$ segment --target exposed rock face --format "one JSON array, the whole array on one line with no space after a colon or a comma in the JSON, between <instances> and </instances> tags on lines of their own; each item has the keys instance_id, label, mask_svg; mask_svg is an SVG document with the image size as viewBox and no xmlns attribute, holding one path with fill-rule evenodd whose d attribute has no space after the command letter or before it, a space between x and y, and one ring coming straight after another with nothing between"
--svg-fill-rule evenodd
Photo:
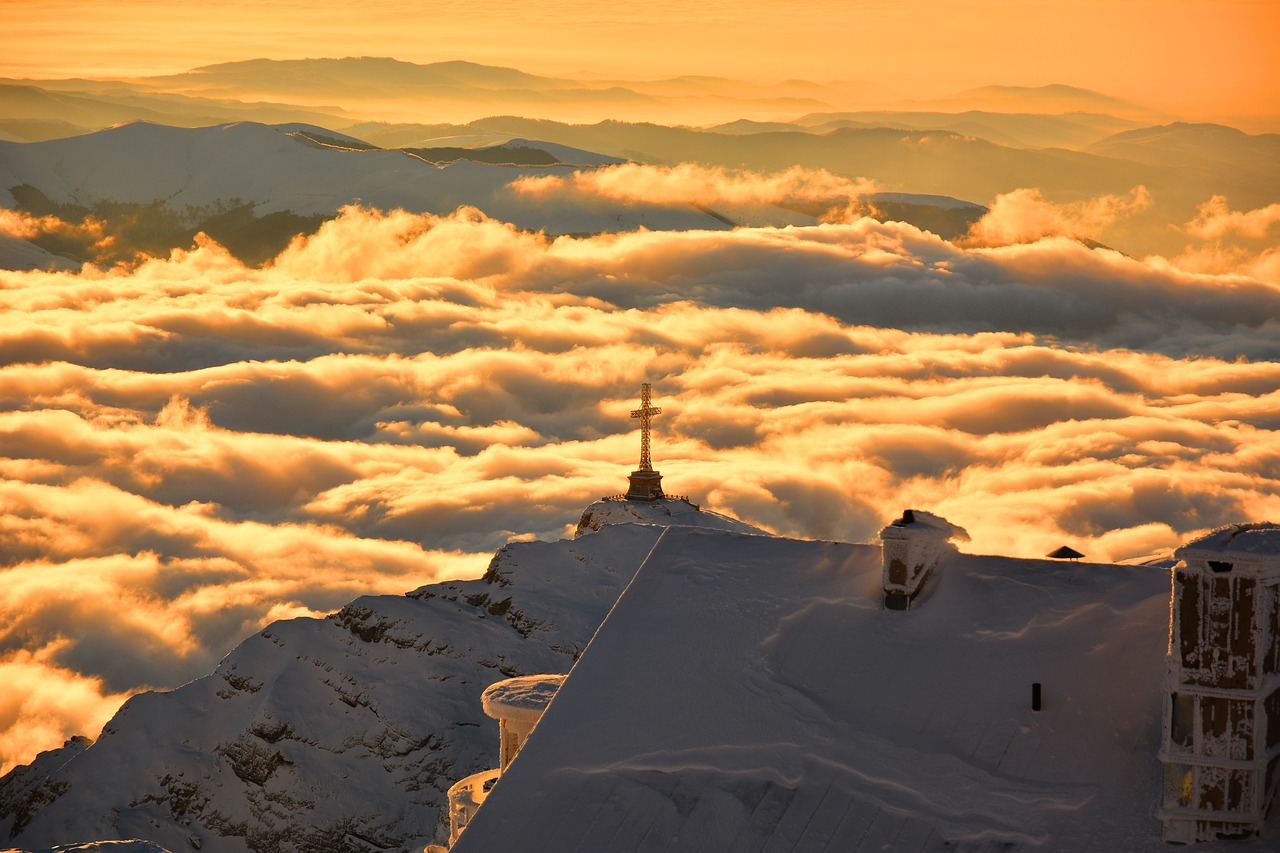
<instances>
[{"instance_id":1,"label":"exposed rock face","mask_svg":"<svg viewBox=\"0 0 1280 853\"><path fill-rule=\"evenodd\" d=\"M143 693L130 699L104 729L96 744L79 737L0 778L0 842L31 850L93 839L146 839L173 851L201 850L216 853L339 853L418 849L447 835L446 791L453 781L497 764L497 728L483 713L479 696L488 685L510 676L568 671L663 530L656 525L612 524L573 541L513 543L498 551L483 579L433 584L401 596L363 596L327 618L279 621L241 643L210 675L167 693Z\"/></svg>"}]
</instances>

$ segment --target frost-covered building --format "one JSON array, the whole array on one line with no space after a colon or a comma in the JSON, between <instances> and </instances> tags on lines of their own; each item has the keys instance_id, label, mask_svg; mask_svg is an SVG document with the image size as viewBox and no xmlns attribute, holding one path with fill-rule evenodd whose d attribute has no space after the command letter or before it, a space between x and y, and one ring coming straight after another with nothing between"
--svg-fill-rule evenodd
<instances>
[{"instance_id":1,"label":"frost-covered building","mask_svg":"<svg viewBox=\"0 0 1280 853\"><path fill-rule=\"evenodd\" d=\"M879 547L670 526L664 533L558 692L551 707L453 851L590 850L594 853L784 851L811 853L859 851L1168 850L1155 808L1162 795L1163 694L1170 615L1170 567L1015 559L938 550L926 592L907 620L884 605L884 581L897 540L890 534ZM1208 842L1197 849L1272 851L1280 826L1267 825L1256 839Z\"/></svg>"},{"instance_id":2,"label":"frost-covered building","mask_svg":"<svg viewBox=\"0 0 1280 853\"><path fill-rule=\"evenodd\" d=\"M1280 526L1272 524L1240 524L1221 528L1177 550L1178 563L1174 568L1163 722L1163 794L1159 814L1164 823L1164 838L1175 843L1254 835L1262 831L1265 815L1280 782Z\"/></svg>"},{"instance_id":3,"label":"frost-covered building","mask_svg":"<svg viewBox=\"0 0 1280 853\"><path fill-rule=\"evenodd\" d=\"M564 674L541 674L510 678L491 685L482 693L481 702L485 713L499 722L499 767L479 772L460 780L449 789L450 819L449 844L454 844L487 797L490 790L514 758L549 704L565 678ZM448 848L433 844L427 851L442 851Z\"/></svg>"}]
</instances>

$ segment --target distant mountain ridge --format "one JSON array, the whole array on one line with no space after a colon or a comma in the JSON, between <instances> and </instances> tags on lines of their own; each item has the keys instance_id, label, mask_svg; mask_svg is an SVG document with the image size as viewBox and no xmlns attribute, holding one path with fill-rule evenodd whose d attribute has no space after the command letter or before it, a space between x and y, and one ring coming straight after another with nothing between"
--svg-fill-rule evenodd
<instances>
[{"instance_id":1,"label":"distant mountain ridge","mask_svg":"<svg viewBox=\"0 0 1280 853\"><path fill-rule=\"evenodd\" d=\"M1212 171L1244 164L1268 177L1270 181L1280 181L1280 134L1248 134L1237 129L1218 124L1175 122L1167 125L1130 129L1099 140L1088 147L1090 152L1113 157L1120 157L1147 164L1180 168L1196 168Z\"/></svg>"},{"instance_id":2,"label":"distant mountain ridge","mask_svg":"<svg viewBox=\"0 0 1280 853\"><path fill-rule=\"evenodd\" d=\"M373 207L443 214L467 204L524 228L555 234L590 234L646 228L663 230L722 229L737 224L811 224L822 211L816 209L791 218L776 211L717 211L719 218L688 205L643 205L578 198L518 197L507 186L523 174L566 174L576 168L630 160L658 165L688 163L770 173L798 166L876 182L882 192L944 196L981 205L1020 187L1036 187L1051 201L1128 195L1136 185L1145 187L1154 203L1118 225L1104 242L1130 254L1176 254L1185 247L1185 235L1168 225L1186 223L1213 195L1227 195L1238 210L1265 207L1280 193L1280 164L1276 135L1251 135L1220 126L1177 124L1131 129L1107 136L1082 151L1010 147L958 132L876 127L758 129L739 127L730 132L613 121L587 125L506 116L464 124L406 125L363 123L339 130L296 122L272 126L247 122L188 130L152 124L127 125L85 136L25 144L0 141L0 199L20 188L38 203L22 205L32 214L83 217L99 202L151 205L161 198L181 222L158 223L175 241L140 246L153 254L186 245L200 228L253 264L270 259L297 233L308 233L343 205L357 201ZM969 223L903 208L888 214L948 237L964 233ZM450 150L420 158L395 150L344 150L370 147ZM541 166L524 153L503 154L495 145L545 151ZM26 253L20 267L47 265L45 257ZM8 240L7 259L22 249Z\"/></svg>"},{"instance_id":3,"label":"distant mountain ridge","mask_svg":"<svg viewBox=\"0 0 1280 853\"><path fill-rule=\"evenodd\" d=\"M1156 109L1087 89L1061 84L1051 84L1038 87L995 85L970 89L942 98L903 101L901 105L918 109L943 109L948 111L985 110L996 112L1035 112L1055 114L1084 113L1111 114L1119 117L1144 121L1170 120L1171 116Z\"/></svg>"},{"instance_id":4,"label":"distant mountain ridge","mask_svg":"<svg viewBox=\"0 0 1280 853\"><path fill-rule=\"evenodd\" d=\"M893 89L860 81L814 81L790 79L771 84L704 75L690 75L652 80L603 79L588 75L551 76L461 60L420 63L368 56L301 59L253 59L202 66L178 74L110 80L17 80L0 82L38 87L56 95L120 105L128 100L154 114L128 116L179 124L197 109L220 121L245 118L268 122L297 119L330 126L318 115L373 120L418 121L427 115L450 121L469 121L488 115L510 113L569 121L594 122L607 119L712 125L740 120L789 122L807 114L873 110L899 112L940 111L1062 115L1076 113L1106 114L1147 124L1174 118L1142 105L1088 90L1062 85L1037 87L991 86L933 99L905 100ZM312 114L284 117L266 112L284 107L282 100ZM230 116L227 105L239 100L246 110ZM0 118L34 118L9 112L0 105Z\"/></svg>"},{"instance_id":5,"label":"distant mountain ridge","mask_svg":"<svg viewBox=\"0 0 1280 853\"><path fill-rule=\"evenodd\" d=\"M115 234L120 255L107 261L127 261L130 250L165 255L173 248L186 247L198 229L221 241L247 261L259 263L275 256L297 233L309 233L347 204L446 216L467 205L528 230L559 234L591 234L648 228L657 230L726 229L724 221L690 204L651 204L528 197L511 188L512 182L525 175L569 174L580 165L590 167L620 160L552 143L539 165L532 165L539 143L527 140L516 150L489 149L472 156L453 149L439 166L407 151L379 149L353 137L302 123L271 126L246 122L190 129L138 122L81 136L38 143L0 142L0 207L19 208L33 215L79 221L89 216L143 226ZM794 221L813 221L796 213Z\"/></svg>"},{"instance_id":6,"label":"distant mountain ridge","mask_svg":"<svg viewBox=\"0 0 1280 853\"><path fill-rule=\"evenodd\" d=\"M513 68L456 60L419 64L382 56L277 60L255 59L204 66L184 73L120 81L143 92L170 92L219 98L280 99L311 106L339 103L343 110L373 118L406 118L430 113L470 117L510 111L569 119L598 119L611 116L656 119L733 112L759 115L764 110L794 114L849 103L842 85L786 83L772 86L715 78L690 77L656 81L597 80L536 75Z\"/></svg>"},{"instance_id":7,"label":"distant mountain ridge","mask_svg":"<svg viewBox=\"0 0 1280 853\"><path fill-rule=\"evenodd\" d=\"M690 201L653 203L573 195L528 196L511 187L522 176L561 175L625 162L626 158L599 152L593 142L609 142L611 132L647 132L652 142L678 137L715 143L735 138L614 124L590 128L517 121L510 126L529 135L503 134L464 146L441 144L457 141L457 133L445 133L421 146L385 150L355 135L297 122L272 126L246 122L185 129L138 121L81 136L36 143L0 142L0 206L74 222L94 216L113 230L109 257L92 256L93 248L56 234L36 244L70 259L128 263L134 251L159 256L187 245L202 230L250 264L274 258L298 233L310 233L348 204L445 216L466 205L524 229L553 235L610 233L635 230L723 230L740 225L813 225L832 202L812 206L739 205L722 209ZM932 196L898 194L884 198L886 213L948 236L963 233L982 210L978 205ZM46 266L49 260L10 240L0 248L0 264L15 268ZM537 135L544 130L560 132L560 141L549 141Z\"/></svg>"},{"instance_id":8,"label":"distant mountain ridge","mask_svg":"<svg viewBox=\"0 0 1280 853\"><path fill-rule=\"evenodd\" d=\"M372 86L454 86L495 89L516 88L573 88L578 85L573 81L530 74L514 68L486 65L465 61L446 61L423 64L408 62L388 57L358 57L281 60L261 58L201 66L184 73L142 79L148 87L162 88L191 83L204 87L230 86L234 83L248 87L270 86L304 94L316 90L342 92L350 90L364 93Z\"/></svg>"},{"instance_id":9,"label":"distant mountain ridge","mask_svg":"<svg viewBox=\"0 0 1280 853\"><path fill-rule=\"evenodd\" d=\"M249 102L143 91L117 82L107 86L91 86L84 82L85 91L68 90L43 80L39 86L25 82L0 80L0 130L7 130L23 141L40 141L83 134L121 123L140 120L181 127L200 127L231 121L257 121L265 123L301 122L340 128L350 122L337 107L308 108L260 101Z\"/></svg>"}]
</instances>

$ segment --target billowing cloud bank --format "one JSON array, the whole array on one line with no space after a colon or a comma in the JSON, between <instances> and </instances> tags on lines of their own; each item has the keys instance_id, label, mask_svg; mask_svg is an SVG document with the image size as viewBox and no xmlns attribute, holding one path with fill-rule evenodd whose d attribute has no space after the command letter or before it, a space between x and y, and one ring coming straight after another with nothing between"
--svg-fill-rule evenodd
<instances>
[{"instance_id":1,"label":"billowing cloud bank","mask_svg":"<svg viewBox=\"0 0 1280 853\"><path fill-rule=\"evenodd\" d=\"M550 241L466 211L445 219L351 210L262 269L247 269L210 242L128 272L0 273L0 679L25 686L0 697L0 765L7 766L102 722L124 696L144 685L170 686L204 672L240 637L272 618L328 611L362 591L399 592L444 576L480 573L491 550L511 536L560 536L592 498L622 490L639 450L629 413L641 381L653 382L660 416L653 453L669 490L786 534L863 541L907 505L932 510L970 530L970 550L1035 556L1067 543L1100 561L1170 548L1193 532L1234 520L1280 519L1280 289L1250 277L1196 275L1057 238L1001 248L958 248L908 226L864 220L815 228L636 234Z\"/></svg>"},{"instance_id":2,"label":"billowing cloud bank","mask_svg":"<svg viewBox=\"0 0 1280 853\"><path fill-rule=\"evenodd\" d=\"M567 176L559 175L524 177L511 184L517 192L530 195L573 194L624 201L663 204L692 203L702 205L778 204L783 202L848 200L874 192L877 185L866 179L849 180L822 169L794 167L778 172L765 173L683 163L673 166L657 166L630 162L596 169L577 171Z\"/></svg>"}]
</instances>

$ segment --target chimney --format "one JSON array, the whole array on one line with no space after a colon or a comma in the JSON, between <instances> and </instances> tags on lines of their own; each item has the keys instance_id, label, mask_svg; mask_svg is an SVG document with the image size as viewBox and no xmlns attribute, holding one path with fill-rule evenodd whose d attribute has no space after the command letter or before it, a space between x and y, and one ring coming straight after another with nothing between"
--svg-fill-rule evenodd
<instances>
[{"instance_id":1,"label":"chimney","mask_svg":"<svg viewBox=\"0 0 1280 853\"><path fill-rule=\"evenodd\" d=\"M964 540L969 538L967 532L936 515L918 510L906 509L901 517L885 527L880 533L883 557L882 584L885 609L906 611L922 590L929 575L936 567L941 557L956 550L949 540L953 538Z\"/></svg>"}]
</instances>

